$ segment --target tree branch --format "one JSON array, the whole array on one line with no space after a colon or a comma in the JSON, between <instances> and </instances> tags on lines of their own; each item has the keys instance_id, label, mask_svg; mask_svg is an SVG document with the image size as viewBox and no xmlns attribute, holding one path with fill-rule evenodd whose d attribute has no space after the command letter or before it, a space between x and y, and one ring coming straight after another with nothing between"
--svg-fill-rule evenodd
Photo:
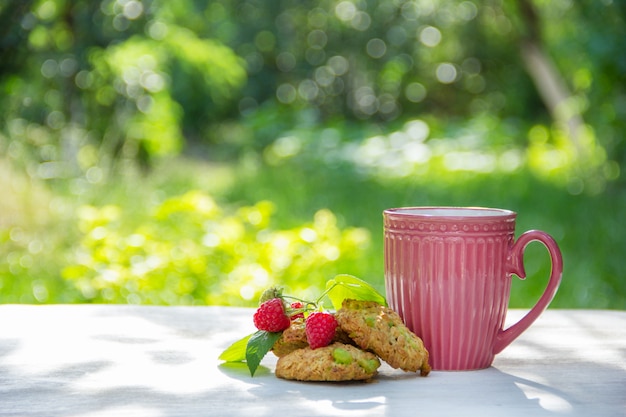
<instances>
[{"instance_id":1,"label":"tree branch","mask_svg":"<svg viewBox=\"0 0 626 417\"><path fill-rule=\"evenodd\" d=\"M582 156L582 151L580 136L584 122L579 112L570 105L572 96L564 78L545 50L540 27L540 20L531 0L518 0L518 4L525 27L525 34L520 43L521 55L527 71L546 107L555 121L566 127L570 139L578 156Z\"/></svg>"}]
</instances>

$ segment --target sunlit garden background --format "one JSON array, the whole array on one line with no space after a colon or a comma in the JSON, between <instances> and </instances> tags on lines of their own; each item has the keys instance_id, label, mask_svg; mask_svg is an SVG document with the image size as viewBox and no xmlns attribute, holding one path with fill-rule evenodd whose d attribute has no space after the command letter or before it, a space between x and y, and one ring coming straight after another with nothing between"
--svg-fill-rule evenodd
<instances>
[{"instance_id":1,"label":"sunlit garden background","mask_svg":"<svg viewBox=\"0 0 626 417\"><path fill-rule=\"evenodd\" d=\"M182 305L254 305L261 291L271 285L281 285L294 294L318 293L327 280L340 273L357 275L383 290L382 209L418 205L493 206L518 211L518 232L537 227L553 235L563 250L565 266L563 282L552 307L626 309L626 137L626 2L615 0L464 0L240 0L8 0L0 4L0 303L122 303ZM531 307L545 286L550 266L545 248L533 242L526 255L527 280L514 279L512 307Z\"/></svg>"}]
</instances>

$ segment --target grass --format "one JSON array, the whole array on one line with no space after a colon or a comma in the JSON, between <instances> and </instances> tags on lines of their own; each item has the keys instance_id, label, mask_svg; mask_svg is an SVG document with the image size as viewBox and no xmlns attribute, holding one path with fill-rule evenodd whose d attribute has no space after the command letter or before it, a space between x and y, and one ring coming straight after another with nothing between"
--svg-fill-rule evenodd
<instances>
[{"instance_id":1,"label":"grass","mask_svg":"<svg viewBox=\"0 0 626 417\"><path fill-rule=\"evenodd\" d=\"M382 232L382 210L391 207L428 205L505 207L518 213L517 231L540 229L552 234L562 249L565 267L562 284L551 306L563 308L601 308L626 309L626 282L622 279L626 262L620 254L626 253L626 242L622 236L621 218L626 209L626 191L616 183L610 184L602 193L573 195L564 188L539 178L524 168L497 175L461 172L438 175L428 174L389 178L368 174L341 163L333 165L310 163L294 158L270 166L259 159L245 158L230 164L218 164L181 156L160 164L148 175L132 171L107 183L79 187L61 183L51 187L34 181L2 164L2 186L8 196L1 204L0 236L4 261L0 262L0 294L3 302L80 302L80 292L70 283L62 279L60 272L67 261L66 255L81 235L75 217L77 208L83 204L105 205L114 204L124 208L125 222L139 222L156 202L193 190L201 190L214 196L224 207L250 205L262 200L271 200L277 208L273 220L275 228L291 228L309 221L318 209L328 208L337 216L340 227L361 227L371 231L372 241L363 259L362 278L383 289ZM540 244L531 243L525 256L527 280L514 279L511 301L511 307L531 307L546 285L550 265L547 253Z\"/></svg>"},{"instance_id":2,"label":"grass","mask_svg":"<svg viewBox=\"0 0 626 417\"><path fill-rule=\"evenodd\" d=\"M523 169L511 173L498 175L476 174L461 174L444 179L419 177L390 181L368 178L342 168L313 170L290 164L285 164L242 176L226 194L227 199L249 201L271 198L278 207L277 218L286 224L296 223L320 207L327 207L339 216L344 225L363 227L371 231L373 239L369 261L367 280L379 286L383 284L382 243L382 211L390 207L439 205L444 206L480 206L506 208L518 212L517 235L526 230L539 229L551 234L558 242L564 257L564 272L561 286L551 306L565 308L626 308L626 281L622 278L626 261L618 254L626 252L626 243L622 236L621 218L626 210L626 191L616 185L610 186L604 193L596 195L583 194L572 195L565 189L540 179ZM550 269L549 255L540 243L530 243L525 255L527 280L514 279L511 301L512 307L531 307L545 289Z\"/></svg>"}]
</instances>

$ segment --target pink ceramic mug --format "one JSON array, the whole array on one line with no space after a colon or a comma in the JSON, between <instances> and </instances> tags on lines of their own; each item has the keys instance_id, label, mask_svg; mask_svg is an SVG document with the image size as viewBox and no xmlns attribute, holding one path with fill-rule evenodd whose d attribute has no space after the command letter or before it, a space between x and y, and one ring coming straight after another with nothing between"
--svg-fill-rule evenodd
<instances>
[{"instance_id":1,"label":"pink ceramic mug","mask_svg":"<svg viewBox=\"0 0 626 417\"><path fill-rule=\"evenodd\" d=\"M534 230L525 232L514 242L514 234L516 213L508 210L481 208L426 207L388 209L383 212L385 233L384 238L385 283L388 301L391 307L399 313L409 328L422 338L430 354L430 364L433 370L469 370L489 367L495 356L530 326L547 307L553 298L560 284L563 266L561 253L555 240L545 232ZM509 301L512 274L525 279L523 256L524 248L532 241L539 241L545 245L551 257L552 269L548 285L536 305L518 322L505 330L504 323Z\"/></svg>"}]
</instances>

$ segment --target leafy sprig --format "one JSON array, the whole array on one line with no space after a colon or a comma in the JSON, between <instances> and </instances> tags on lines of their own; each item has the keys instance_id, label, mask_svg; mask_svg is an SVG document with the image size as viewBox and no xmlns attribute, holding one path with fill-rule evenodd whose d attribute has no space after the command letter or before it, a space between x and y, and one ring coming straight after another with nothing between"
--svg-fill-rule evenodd
<instances>
[{"instance_id":1,"label":"leafy sprig","mask_svg":"<svg viewBox=\"0 0 626 417\"><path fill-rule=\"evenodd\" d=\"M296 300L302 302L303 308L296 311L307 313L313 310L322 309L324 299L328 297L334 309L339 310L345 299L353 299L365 301L375 301L383 305L387 305L385 298L372 286L366 282L354 276L346 274L341 274L327 281L325 290L316 301L312 302L285 295L280 290L270 289L268 293L277 294L282 298ZM251 375L253 377L265 355L271 350L274 344L280 337L283 332L270 332L259 330L242 338L232 344L220 354L219 359L228 362L246 362ZM262 297L267 298L267 290Z\"/></svg>"},{"instance_id":2,"label":"leafy sprig","mask_svg":"<svg viewBox=\"0 0 626 417\"><path fill-rule=\"evenodd\" d=\"M345 299L352 299L366 301L375 301L382 305L387 306L385 297L381 294L372 286L366 282L354 276L346 274L341 274L326 282L326 290L324 294L329 298L333 306L336 310L340 309Z\"/></svg>"}]
</instances>

